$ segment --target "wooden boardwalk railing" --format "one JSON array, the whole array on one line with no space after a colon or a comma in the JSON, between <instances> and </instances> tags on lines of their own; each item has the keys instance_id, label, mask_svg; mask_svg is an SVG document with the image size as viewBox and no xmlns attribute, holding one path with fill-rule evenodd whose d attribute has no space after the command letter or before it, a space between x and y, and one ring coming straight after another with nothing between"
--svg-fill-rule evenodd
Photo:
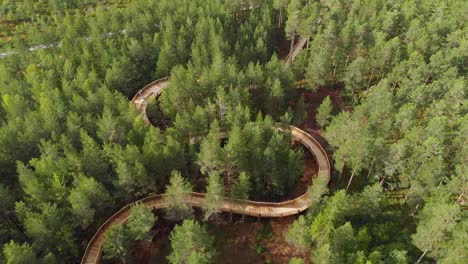
<instances>
[{"instance_id":1,"label":"wooden boardwalk railing","mask_svg":"<svg viewBox=\"0 0 468 264\"><path fill-rule=\"evenodd\" d=\"M161 93L169 84L169 77L165 77L154 81L150 83L138 91L135 95L131 101L131 103L135 105L137 109L141 111L142 117L147 124L151 124L151 123L146 113L148 100L152 97L158 97Z\"/></svg>"},{"instance_id":2,"label":"wooden boardwalk railing","mask_svg":"<svg viewBox=\"0 0 468 264\"><path fill-rule=\"evenodd\" d=\"M222 197L222 201L219 208L220 211L257 217L272 218L284 217L297 214L309 208L315 202L310 199L308 192L294 199L283 202L261 202L246 200L239 200L227 197ZM161 209L165 207L164 194L160 195L153 195L127 205L122 208L107 220L97 231L88 244L81 262L83 264L94 264L99 263L101 256L106 232L110 226L126 223L130 214L130 207L137 203L143 203L147 206L154 209ZM318 177L326 177L329 183L331 166L327 154L321 145L314 137L297 127L277 124L277 129L286 132L290 132L293 140L299 141L302 144L315 156L318 166ZM146 108L149 98L154 97L158 97L169 84L169 76L155 81L147 85L138 92L131 101L142 113L142 116L147 124L151 124L146 112ZM194 207L202 207L205 194L192 192L188 194L189 196L187 203ZM301 38L291 52L283 62L287 64L295 59L300 49L305 45L308 38Z\"/></svg>"}]
</instances>

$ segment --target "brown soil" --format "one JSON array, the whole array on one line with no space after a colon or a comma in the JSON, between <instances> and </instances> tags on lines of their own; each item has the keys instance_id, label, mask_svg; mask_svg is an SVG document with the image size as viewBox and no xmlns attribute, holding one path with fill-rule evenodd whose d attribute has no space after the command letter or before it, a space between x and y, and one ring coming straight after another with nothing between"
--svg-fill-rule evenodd
<instances>
[{"instance_id":1,"label":"brown soil","mask_svg":"<svg viewBox=\"0 0 468 264\"><path fill-rule=\"evenodd\" d=\"M130 263L167 263L166 258L170 251L170 246L169 235L172 230L175 223L172 223L164 220L164 219L159 212L157 225L151 230L153 237L152 241L142 241L137 243L134 247L132 251L132 257Z\"/></svg>"},{"instance_id":2,"label":"brown soil","mask_svg":"<svg viewBox=\"0 0 468 264\"><path fill-rule=\"evenodd\" d=\"M279 58L286 58L290 51L290 45L291 41L285 38L284 34L278 34L278 35L275 39L277 40L275 51Z\"/></svg>"},{"instance_id":3,"label":"brown soil","mask_svg":"<svg viewBox=\"0 0 468 264\"><path fill-rule=\"evenodd\" d=\"M235 221L231 223L227 214L222 214L217 220L207 224L210 233L215 236L217 253L214 263L225 264L237 264L250 263L254 264L273 263L277 264L288 263L291 258L296 257L302 258L306 260L310 259L308 250L300 250L289 244L285 240L284 236L289 227L296 218L295 216L276 219L264 219L260 222L253 218L246 217L244 224L239 216L235 216ZM160 230L156 230L153 241L140 242L135 245L128 263L150 264L153 263L168 263L166 258L170 251L169 235L173 224L166 222L158 223ZM263 236L259 235L261 227L267 227L268 231ZM110 260L105 263L115 263Z\"/></svg>"},{"instance_id":4,"label":"brown soil","mask_svg":"<svg viewBox=\"0 0 468 264\"><path fill-rule=\"evenodd\" d=\"M308 120L303 124L300 127L308 131L312 131L320 135L323 135L323 131L315 121L316 120L317 108L321 104L325 97L330 96L334 108L339 110L350 111L351 109L350 107L345 105L341 95L342 87L338 85L335 87L327 87L318 89L317 92L303 91L305 102L308 108Z\"/></svg>"},{"instance_id":5,"label":"brown soil","mask_svg":"<svg viewBox=\"0 0 468 264\"><path fill-rule=\"evenodd\" d=\"M336 85L333 87L323 87L314 92L304 90L300 91L303 93L308 113L308 119L303 124L299 125L300 128L314 136L314 137L324 148L328 155L330 162L333 163L332 154L333 150L328 144L328 143L324 137L324 131L316 122L316 116L318 107L322 102L325 97L330 96L334 109L334 113L341 111L351 111L352 107L345 104L343 99L341 93L343 89L342 85ZM337 183L334 180L333 176L335 173L334 168L332 163L331 169L332 179L329 184L329 188L334 189ZM309 164L312 162L308 162Z\"/></svg>"},{"instance_id":6,"label":"brown soil","mask_svg":"<svg viewBox=\"0 0 468 264\"><path fill-rule=\"evenodd\" d=\"M291 245L285 242L284 235L290 225L297 217L291 216L286 218L262 220L262 222L249 222L243 223L239 222L232 224L227 222L211 227L216 230L218 242L222 246L218 246L219 254L217 261L215 263L231 264L244 263L262 264L265 263L288 263L291 258L298 257L308 259L308 253L297 249ZM262 226L268 226L271 230L266 237L259 237L259 230ZM256 252L260 247L262 250Z\"/></svg>"},{"instance_id":7,"label":"brown soil","mask_svg":"<svg viewBox=\"0 0 468 264\"><path fill-rule=\"evenodd\" d=\"M304 171L302 176L298 179L295 187L293 191L289 195L284 198L284 200L288 200L293 199L300 196L306 192L308 188L311 184L312 180L318 173L318 166L315 158L311 152L301 145L303 149L304 155ZM298 142L294 144L299 144Z\"/></svg>"},{"instance_id":8,"label":"brown soil","mask_svg":"<svg viewBox=\"0 0 468 264\"><path fill-rule=\"evenodd\" d=\"M274 239L267 244L268 251L266 252L266 256L275 263L288 263L291 258L296 257L304 258L304 260L310 259L308 250L300 250L286 242L284 236L287 231L292 223L297 219L296 216L290 216L292 217L282 218L270 220L270 224L275 235Z\"/></svg>"}]
</instances>

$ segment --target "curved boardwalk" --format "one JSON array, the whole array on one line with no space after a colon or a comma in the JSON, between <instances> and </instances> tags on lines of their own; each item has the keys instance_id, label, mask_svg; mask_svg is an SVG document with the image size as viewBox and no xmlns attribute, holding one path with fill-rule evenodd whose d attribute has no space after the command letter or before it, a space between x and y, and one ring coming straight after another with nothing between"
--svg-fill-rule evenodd
<instances>
[{"instance_id":1,"label":"curved boardwalk","mask_svg":"<svg viewBox=\"0 0 468 264\"><path fill-rule=\"evenodd\" d=\"M219 210L225 212L249 215L247 216L274 218L288 216L297 214L309 208L314 202L309 198L309 194L305 193L297 198L283 202L259 202L247 200L238 200L226 197L223 197ZM93 264L98 263L102 254L102 248L104 241L104 235L107 229L112 225L125 223L128 219L131 206L139 202L143 203L153 209L160 209L165 207L165 202L164 195L154 195L127 205L121 209L106 221L98 230L88 244L84 255L81 262L82 264L87 263ZM330 178L330 164L326 153L322 146L311 135L296 127L278 124L277 127L280 131L290 132L293 140L300 142L315 156L319 168L318 177L326 177L328 182ZM146 107L148 99L152 97L158 97L164 89L168 86L169 82L168 77L155 81L149 84L139 91L131 101L142 113L143 117L148 124L149 120L146 114ZM188 194L188 198L187 203L195 207L202 207L205 194L192 192ZM306 43L307 39L300 39L285 61L287 63L293 60L300 50Z\"/></svg>"},{"instance_id":2,"label":"curved boardwalk","mask_svg":"<svg viewBox=\"0 0 468 264\"><path fill-rule=\"evenodd\" d=\"M136 108L140 110L142 114L142 116L144 120L147 124L151 124L146 112L148 100L153 97L157 97L160 95L164 88L166 88L169 84L169 79L170 78L167 77L160 79L152 82L137 92L137 93L134 97L131 102L136 106Z\"/></svg>"}]
</instances>

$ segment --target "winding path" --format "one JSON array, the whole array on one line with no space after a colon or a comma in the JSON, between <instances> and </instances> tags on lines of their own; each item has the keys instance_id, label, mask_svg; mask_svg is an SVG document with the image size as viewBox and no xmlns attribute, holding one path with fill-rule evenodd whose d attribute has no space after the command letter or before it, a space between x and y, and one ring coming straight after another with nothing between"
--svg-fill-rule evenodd
<instances>
[{"instance_id":1,"label":"winding path","mask_svg":"<svg viewBox=\"0 0 468 264\"><path fill-rule=\"evenodd\" d=\"M238 200L226 197L223 197L219 209L220 211L240 214L244 214L249 216L274 218L288 216L297 214L309 208L315 202L310 199L308 192L294 199L283 202L259 202L247 200ZM152 209L158 209L165 208L166 204L164 199L165 194L146 197L146 198L127 205L122 208L105 222L98 230L90 241L83 256L81 264L94 264L99 263L105 238L104 235L106 231L112 225L125 223L129 218L131 205L142 202ZM328 182L330 178L330 165L329 160L325 151L318 141L311 135L296 127L277 124L279 130L291 133L292 139L301 143L315 156L319 168L318 177L326 177ZM146 123L151 124L146 114L146 107L149 98L158 97L169 84L169 78L167 77L162 79L154 81L143 88L138 92L132 100L132 102L141 112ZM191 192L189 196L187 203L195 207L201 207L206 194ZM299 51L305 44L308 38L301 38L285 60L285 63L289 63L295 58Z\"/></svg>"}]
</instances>

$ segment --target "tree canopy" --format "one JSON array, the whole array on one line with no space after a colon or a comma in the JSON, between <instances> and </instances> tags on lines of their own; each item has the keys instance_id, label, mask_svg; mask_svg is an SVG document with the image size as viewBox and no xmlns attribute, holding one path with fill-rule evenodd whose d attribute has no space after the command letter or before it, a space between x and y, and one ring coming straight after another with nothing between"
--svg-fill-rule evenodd
<instances>
[{"instance_id":1,"label":"tree canopy","mask_svg":"<svg viewBox=\"0 0 468 264\"><path fill-rule=\"evenodd\" d=\"M204 208L207 219L218 211L221 196L267 201L287 199L301 186L305 158L300 148L291 143L291 136L274 128L277 122L294 124L313 134L323 135L335 172L329 186L319 177L313 179L308 190L313 206L292 225L285 239L310 253L312 263L462 263L466 258L466 205L468 112L466 101L467 50L466 1L370 0L349 1L287 0L118 0L38 1L22 0L0 2L0 242L3 246L0 263L77 263L87 242L100 224L121 207L149 195L165 193L167 218L179 220L194 216L186 198L194 190L207 193ZM128 224L108 228L104 251L108 258L125 260L136 240L146 240L156 220L150 209L142 205L134 205ZM214 245L205 228L193 221L187 221L173 230L171 263L203 263L212 261ZM147 83L169 75L171 82L157 100L148 101L149 117L156 126L147 126L130 99ZM290 66L281 60L299 39L308 40ZM193 234L201 238L184 241L186 234Z\"/></svg>"}]
</instances>

